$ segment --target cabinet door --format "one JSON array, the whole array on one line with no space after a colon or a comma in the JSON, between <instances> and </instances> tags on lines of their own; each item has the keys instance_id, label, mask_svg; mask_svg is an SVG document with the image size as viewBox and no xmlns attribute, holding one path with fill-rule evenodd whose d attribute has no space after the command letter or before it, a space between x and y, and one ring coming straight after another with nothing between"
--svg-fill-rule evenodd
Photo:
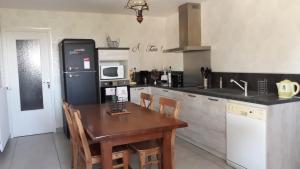
<instances>
[{"instance_id":1,"label":"cabinet door","mask_svg":"<svg viewBox=\"0 0 300 169\"><path fill-rule=\"evenodd\" d=\"M130 88L130 94L131 102L137 104L138 104L139 95L138 92L137 88Z\"/></svg>"},{"instance_id":2,"label":"cabinet door","mask_svg":"<svg viewBox=\"0 0 300 169\"><path fill-rule=\"evenodd\" d=\"M165 89L153 87L151 89L151 92L154 97L154 109L157 111L159 111L159 101L160 97L164 97L176 100L180 102L181 105L181 99L182 97L180 96L184 94L181 92L176 91L172 90Z\"/></svg>"},{"instance_id":3,"label":"cabinet door","mask_svg":"<svg viewBox=\"0 0 300 169\"><path fill-rule=\"evenodd\" d=\"M224 158L226 153L226 100L222 99L204 96L198 95L186 94L183 98L183 103L182 112L180 118L188 123L189 127L184 129L180 134L188 140L202 148L216 155L220 156Z\"/></svg>"},{"instance_id":4,"label":"cabinet door","mask_svg":"<svg viewBox=\"0 0 300 169\"><path fill-rule=\"evenodd\" d=\"M131 98L131 102L139 105L140 103L140 95L143 91L143 93L149 93L150 95L150 88L148 87L138 87L134 88L131 88L130 90Z\"/></svg>"}]
</instances>

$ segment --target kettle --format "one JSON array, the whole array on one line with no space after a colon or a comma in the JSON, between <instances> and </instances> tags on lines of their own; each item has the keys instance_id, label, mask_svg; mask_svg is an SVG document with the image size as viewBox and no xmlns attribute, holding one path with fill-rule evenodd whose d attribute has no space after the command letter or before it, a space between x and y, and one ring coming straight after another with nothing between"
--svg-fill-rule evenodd
<instances>
[{"instance_id":1,"label":"kettle","mask_svg":"<svg viewBox=\"0 0 300 169\"><path fill-rule=\"evenodd\" d=\"M292 82L289 80L284 80L276 84L277 86L279 98L283 98L286 99L291 98L299 93L300 89L300 85L296 82Z\"/></svg>"}]
</instances>

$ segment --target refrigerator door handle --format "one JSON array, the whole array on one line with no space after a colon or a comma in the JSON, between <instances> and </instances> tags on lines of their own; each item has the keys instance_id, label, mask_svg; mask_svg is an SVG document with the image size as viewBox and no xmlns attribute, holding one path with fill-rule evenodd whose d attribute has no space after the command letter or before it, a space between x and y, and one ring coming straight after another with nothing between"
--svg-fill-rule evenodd
<instances>
[{"instance_id":1,"label":"refrigerator door handle","mask_svg":"<svg viewBox=\"0 0 300 169\"><path fill-rule=\"evenodd\" d=\"M71 74L70 73L69 78L77 77L80 77L80 75L76 74Z\"/></svg>"},{"instance_id":2,"label":"refrigerator door handle","mask_svg":"<svg viewBox=\"0 0 300 169\"><path fill-rule=\"evenodd\" d=\"M79 67L73 67L69 66L69 69L70 71L75 70L79 70Z\"/></svg>"}]
</instances>

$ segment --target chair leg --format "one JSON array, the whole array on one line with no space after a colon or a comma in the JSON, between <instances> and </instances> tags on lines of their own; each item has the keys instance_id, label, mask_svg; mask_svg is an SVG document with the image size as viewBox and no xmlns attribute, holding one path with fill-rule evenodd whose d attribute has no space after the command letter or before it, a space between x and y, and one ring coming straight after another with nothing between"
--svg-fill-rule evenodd
<instances>
[{"instance_id":1,"label":"chair leg","mask_svg":"<svg viewBox=\"0 0 300 169\"><path fill-rule=\"evenodd\" d=\"M83 158L82 157L78 157L80 158L79 162L80 160L80 169L85 169L85 162Z\"/></svg>"},{"instance_id":2,"label":"chair leg","mask_svg":"<svg viewBox=\"0 0 300 169\"><path fill-rule=\"evenodd\" d=\"M122 168L127 169L129 169L129 154L127 151L123 153L123 163L124 167Z\"/></svg>"},{"instance_id":3,"label":"chair leg","mask_svg":"<svg viewBox=\"0 0 300 169\"><path fill-rule=\"evenodd\" d=\"M78 147L77 146L73 146L73 149L72 154L73 152L72 157L72 169L77 169L78 167L78 157L79 153L78 152Z\"/></svg>"},{"instance_id":4,"label":"chair leg","mask_svg":"<svg viewBox=\"0 0 300 169\"><path fill-rule=\"evenodd\" d=\"M74 146L72 145L71 158L71 169L74 169L74 154L75 154L74 150Z\"/></svg>"},{"instance_id":5,"label":"chair leg","mask_svg":"<svg viewBox=\"0 0 300 169\"><path fill-rule=\"evenodd\" d=\"M156 157L157 161L159 161L158 165L158 169L159 169L163 168L160 166L162 166L161 155L162 154L157 154Z\"/></svg>"},{"instance_id":6,"label":"chair leg","mask_svg":"<svg viewBox=\"0 0 300 169\"><path fill-rule=\"evenodd\" d=\"M139 151L140 165L140 169L145 169L146 157L145 153L140 153Z\"/></svg>"},{"instance_id":7,"label":"chair leg","mask_svg":"<svg viewBox=\"0 0 300 169\"><path fill-rule=\"evenodd\" d=\"M86 163L85 165L85 169L92 169L92 163Z\"/></svg>"}]
</instances>

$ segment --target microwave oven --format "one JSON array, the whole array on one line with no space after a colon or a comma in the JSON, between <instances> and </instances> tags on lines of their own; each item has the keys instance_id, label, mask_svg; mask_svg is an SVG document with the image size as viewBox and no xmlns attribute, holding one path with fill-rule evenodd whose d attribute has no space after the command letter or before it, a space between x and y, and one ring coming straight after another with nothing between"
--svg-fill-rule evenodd
<instances>
[{"instance_id":1,"label":"microwave oven","mask_svg":"<svg viewBox=\"0 0 300 169\"><path fill-rule=\"evenodd\" d=\"M101 72L100 76L102 80L120 79L123 79L125 74L124 70L124 66L123 65L119 65L117 66L101 66L100 69L100 74Z\"/></svg>"}]
</instances>

